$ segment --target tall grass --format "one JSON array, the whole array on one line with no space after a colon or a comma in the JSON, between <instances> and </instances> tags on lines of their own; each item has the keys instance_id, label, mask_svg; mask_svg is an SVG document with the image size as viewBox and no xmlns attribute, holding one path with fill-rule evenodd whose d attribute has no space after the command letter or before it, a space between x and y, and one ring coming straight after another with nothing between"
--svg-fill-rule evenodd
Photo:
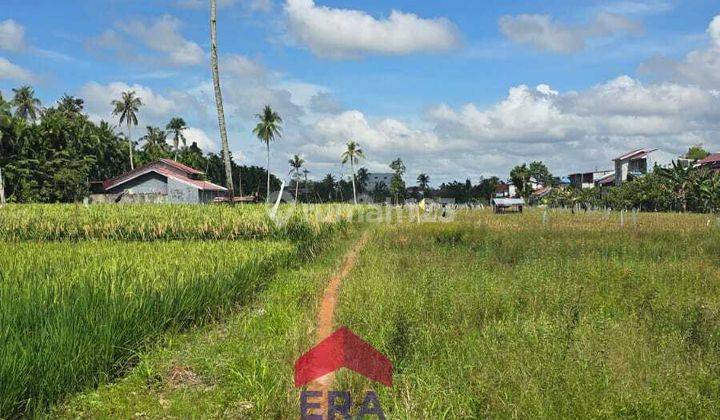
<instances>
[{"instance_id":1,"label":"tall grass","mask_svg":"<svg viewBox=\"0 0 720 420\"><path fill-rule=\"evenodd\" d=\"M361 263L342 287L338 324L349 326L392 359L395 370L393 389L376 386L388 417L409 418L562 417L719 417L720 408L720 231L699 217L678 215L642 215L634 228L629 222L624 228L595 214L558 214L545 226L539 220L540 213L500 216L479 212L462 214L455 223L382 227L360 258ZM337 387L361 396L370 384L355 374L343 372Z\"/></svg>"},{"instance_id":2,"label":"tall grass","mask_svg":"<svg viewBox=\"0 0 720 420\"><path fill-rule=\"evenodd\" d=\"M269 209L262 205L240 205L233 207L221 205L205 206L185 205L9 205L0 210L0 239L45 241L101 239L137 241L166 240L226 240L272 238L277 239L306 239L326 234L344 226L353 221L363 208L343 205L283 206L274 221L269 215Z\"/></svg>"},{"instance_id":3,"label":"tall grass","mask_svg":"<svg viewBox=\"0 0 720 420\"><path fill-rule=\"evenodd\" d=\"M29 243L0 244L0 388L0 417L15 413L32 412L77 389L109 380L132 363L134 354L168 328L182 328L247 301L275 269L288 264L297 257L297 245L285 242L250 243L244 242L191 242L137 243L86 242L82 243L33 244Z\"/></svg>"}]
</instances>

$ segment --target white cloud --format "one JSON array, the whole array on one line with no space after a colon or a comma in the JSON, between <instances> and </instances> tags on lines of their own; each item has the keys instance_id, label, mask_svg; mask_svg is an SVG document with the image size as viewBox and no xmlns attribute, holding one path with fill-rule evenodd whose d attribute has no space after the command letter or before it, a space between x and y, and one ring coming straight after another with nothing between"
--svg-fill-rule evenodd
<instances>
[{"instance_id":1,"label":"white cloud","mask_svg":"<svg viewBox=\"0 0 720 420\"><path fill-rule=\"evenodd\" d=\"M33 82L35 79L34 75L29 71L17 65L2 57L0 57L0 79L6 79L18 81L23 82Z\"/></svg>"},{"instance_id":2,"label":"white cloud","mask_svg":"<svg viewBox=\"0 0 720 420\"><path fill-rule=\"evenodd\" d=\"M184 132L188 146L194 142L205 152L217 152L219 149L218 143L214 140L209 137L204 130L194 127L188 127Z\"/></svg>"},{"instance_id":3,"label":"white cloud","mask_svg":"<svg viewBox=\"0 0 720 420\"><path fill-rule=\"evenodd\" d=\"M0 50L5 50L15 52L24 50L26 48L25 33L25 28L21 25L11 19L0 21Z\"/></svg>"},{"instance_id":4,"label":"white cloud","mask_svg":"<svg viewBox=\"0 0 720 420\"><path fill-rule=\"evenodd\" d=\"M707 32L709 39L709 44L706 48L692 51L686 55L682 61L678 61L662 56L657 56L644 62L640 67L641 72L659 76L663 78L686 81L707 88L720 89L720 15L716 15L708 25Z\"/></svg>"},{"instance_id":5,"label":"white cloud","mask_svg":"<svg viewBox=\"0 0 720 420\"><path fill-rule=\"evenodd\" d=\"M333 58L351 58L369 54L397 55L424 52L433 52L450 50L459 44L456 27L446 18L424 19L413 14L392 10L388 19L377 19L361 10L339 9L316 5L313 0L287 0L285 7L290 31L297 40L309 47L312 52L319 56Z\"/></svg>"},{"instance_id":6,"label":"white cloud","mask_svg":"<svg viewBox=\"0 0 720 420\"><path fill-rule=\"evenodd\" d=\"M504 15L499 20L499 27L504 36L517 43L530 45L540 50L558 53L571 53L579 51L585 48L587 42L592 39L611 37L621 35L636 35L642 32L642 26L638 23L621 15L607 12L599 12L592 22L582 25L564 25L555 21L548 15L526 14L516 16Z\"/></svg>"},{"instance_id":7,"label":"white cloud","mask_svg":"<svg viewBox=\"0 0 720 420\"><path fill-rule=\"evenodd\" d=\"M168 120L170 116L181 111L179 103L173 99L157 93L150 88L137 84L131 85L121 82L115 82L105 85L93 81L80 88L78 96L85 100L85 108L92 119L115 122L116 117L112 116L112 101L120 98L122 93L126 91L135 91L136 95L142 100L143 104L139 112L140 128L147 124L165 125L161 122Z\"/></svg>"},{"instance_id":8,"label":"white cloud","mask_svg":"<svg viewBox=\"0 0 720 420\"><path fill-rule=\"evenodd\" d=\"M197 43L187 40L181 35L180 30L182 24L180 20L174 17L167 15L163 15L154 22L149 24L140 20L134 20L124 24L121 26L127 34L146 44L146 46L152 50L165 53L172 64L180 65L196 65L205 62L205 55L202 49Z\"/></svg>"}]
</instances>

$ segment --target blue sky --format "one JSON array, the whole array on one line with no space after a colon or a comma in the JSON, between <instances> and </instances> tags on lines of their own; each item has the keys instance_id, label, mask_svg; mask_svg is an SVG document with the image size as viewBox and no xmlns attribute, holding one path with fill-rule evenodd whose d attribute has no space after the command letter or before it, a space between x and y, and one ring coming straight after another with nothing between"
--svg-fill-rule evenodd
<instances>
[{"instance_id":1,"label":"blue sky","mask_svg":"<svg viewBox=\"0 0 720 420\"><path fill-rule=\"evenodd\" d=\"M281 112L286 121L284 138L273 146L273 171L285 175L287 158L296 153L304 156L314 176L348 173L337 162L345 141L355 139L365 148L371 170L381 170L398 155L409 164L409 180L426 171L434 181L498 174L505 177L515 163L543 159L556 174L607 167L611 157L633 147L660 147L669 157L697 144L720 150L720 17L717 1L634 0L605 2L459 1L220 0L219 31L222 76L227 103L232 151L242 163L263 164L262 146L250 133L254 115L266 102ZM66 92L86 99L86 109L93 119L111 119L109 102L123 90L135 89L145 101L141 125L164 125L171 116L182 115L192 127L188 135L207 149L218 149L208 61L208 0L89 1L5 0L0 16L0 91L7 97L20 84L31 83L46 106Z\"/></svg>"}]
</instances>

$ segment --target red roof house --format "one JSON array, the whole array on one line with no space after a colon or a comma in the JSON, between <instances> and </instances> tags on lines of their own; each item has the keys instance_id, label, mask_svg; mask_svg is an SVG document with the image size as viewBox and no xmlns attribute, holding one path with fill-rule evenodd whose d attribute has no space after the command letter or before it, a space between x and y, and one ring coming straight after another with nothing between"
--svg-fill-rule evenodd
<instances>
[{"instance_id":1,"label":"red roof house","mask_svg":"<svg viewBox=\"0 0 720 420\"><path fill-rule=\"evenodd\" d=\"M166 202L173 203L209 203L219 196L225 195L227 189L223 187L204 180L204 172L168 159L161 159L125 173L117 177L103 181L100 193L122 195L128 194L145 195L155 195L164 196Z\"/></svg>"}]
</instances>

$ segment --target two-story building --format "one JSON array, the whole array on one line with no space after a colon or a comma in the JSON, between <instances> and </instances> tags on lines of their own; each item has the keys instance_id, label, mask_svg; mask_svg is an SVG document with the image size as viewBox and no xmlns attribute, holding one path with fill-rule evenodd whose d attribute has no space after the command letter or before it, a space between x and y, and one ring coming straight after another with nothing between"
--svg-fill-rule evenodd
<instances>
[{"instance_id":1,"label":"two-story building","mask_svg":"<svg viewBox=\"0 0 720 420\"><path fill-rule=\"evenodd\" d=\"M615 166L615 175L614 180L616 187L627 181L644 175L652 171L655 163L651 155L658 149L638 149L613 159Z\"/></svg>"}]
</instances>

